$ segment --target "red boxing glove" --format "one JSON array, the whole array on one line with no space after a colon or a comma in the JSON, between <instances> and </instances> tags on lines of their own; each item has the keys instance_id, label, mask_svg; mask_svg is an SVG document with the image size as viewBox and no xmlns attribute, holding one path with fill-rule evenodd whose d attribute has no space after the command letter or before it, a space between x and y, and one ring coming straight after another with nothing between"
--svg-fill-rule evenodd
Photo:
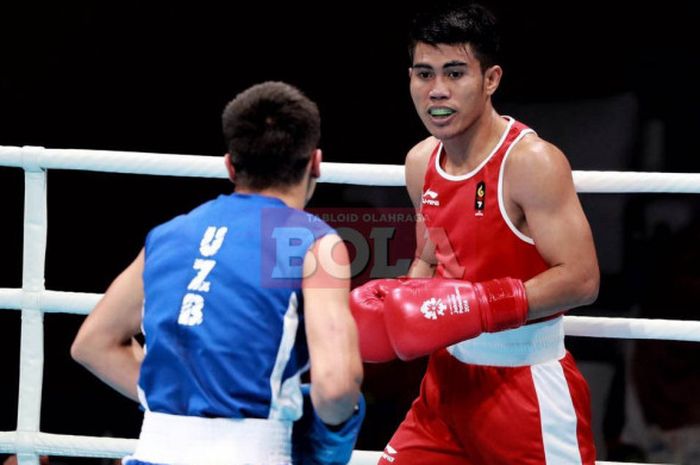
<instances>
[{"instance_id":1,"label":"red boxing glove","mask_svg":"<svg viewBox=\"0 0 700 465\"><path fill-rule=\"evenodd\" d=\"M395 279L378 279L370 281L354 289L350 294L350 308L358 327L360 350L363 361L370 362L387 362L398 358L393 349L386 331L384 316L384 300L391 290L400 285L402 281Z\"/></svg>"},{"instance_id":2,"label":"red boxing glove","mask_svg":"<svg viewBox=\"0 0 700 465\"><path fill-rule=\"evenodd\" d=\"M502 278L474 284L464 281L449 279L409 280L394 288L384 301L384 317L389 338L396 353L402 360L409 360L432 353L436 350L479 335L484 332L495 332L518 327L526 322L528 311L528 304L524 286L521 280L509 278Z\"/></svg>"}]
</instances>

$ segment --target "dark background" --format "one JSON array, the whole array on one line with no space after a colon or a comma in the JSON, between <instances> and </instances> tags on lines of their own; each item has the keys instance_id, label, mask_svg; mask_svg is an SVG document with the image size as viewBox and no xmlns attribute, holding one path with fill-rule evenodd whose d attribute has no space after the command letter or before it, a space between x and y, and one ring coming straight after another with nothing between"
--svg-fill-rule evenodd
<instances>
[{"instance_id":1,"label":"dark background","mask_svg":"<svg viewBox=\"0 0 700 465\"><path fill-rule=\"evenodd\" d=\"M319 104L323 121L322 147L326 161L401 164L408 148L427 135L414 112L408 92L405 29L414 5L393 6L363 0L314 6L305 3L235 2L228 5L134 5L124 2L0 5L0 144L212 155L224 153L219 117L226 102L249 85L264 80L283 80L298 86ZM697 171L700 164L697 135L700 73L697 32L700 6L692 0L645 4L596 0L585 2L487 2L502 20L505 75L495 101L496 107L533 126L543 136L565 149L574 169ZM113 277L139 252L145 233L155 225L231 188L227 181L61 171L49 172L49 233L46 268L46 289L102 293ZM694 196L581 195L596 237L603 274L600 301L578 313L699 318L688 309L696 301L696 200ZM118 396L69 359L68 348L83 316L46 315L46 351L42 429L48 432L136 437L141 414L134 404ZM358 448L381 449L416 392L424 361L367 367L366 391L371 408ZM603 410L594 412L605 426L605 444L613 450L625 418L625 377L638 354L613 341L568 338L575 356L614 368ZM21 288L22 206L22 170L0 167L1 233L0 287ZM0 430L15 430L20 312L0 311L0 378ZM403 188L371 188L321 185L311 207L409 207ZM696 353L693 345L646 346L646 359L667 349L675 361ZM680 285L673 312L659 290ZM697 363L677 367L678 376L697 381ZM680 396L680 402L661 411L698 412ZM700 414L665 424L664 429L695 424ZM646 420L656 425L665 423L645 406ZM679 268L682 279L656 272ZM661 388L646 395L652 404L660 398Z\"/></svg>"}]
</instances>

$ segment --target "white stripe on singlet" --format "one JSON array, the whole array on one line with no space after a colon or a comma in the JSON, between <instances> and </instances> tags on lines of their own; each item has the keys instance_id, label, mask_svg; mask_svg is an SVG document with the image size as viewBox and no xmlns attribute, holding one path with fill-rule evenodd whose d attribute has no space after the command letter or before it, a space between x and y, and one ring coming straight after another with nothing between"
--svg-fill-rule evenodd
<instances>
[{"instance_id":1,"label":"white stripe on singlet","mask_svg":"<svg viewBox=\"0 0 700 465\"><path fill-rule=\"evenodd\" d=\"M304 368L283 382L282 377L286 368L296 341L296 336L299 324L298 307L298 300L296 292L291 292L287 310L284 316L283 331L274 366L270 379L271 395L271 401L268 419L295 421L302 415L303 401L300 389L300 375Z\"/></svg>"},{"instance_id":2,"label":"white stripe on singlet","mask_svg":"<svg viewBox=\"0 0 700 465\"><path fill-rule=\"evenodd\" d=\"M512 150L521 139L528 134L535 133L534 130L528 128L521 131L521 132L511 144L508 148L501 162L498 181L498 204L501 215L503 219L511 231L521 240L529 244L534 245L534 240L520 231L512 222L506 211L504 196L504 180L505 166L508 158Z\"/></svg>"}]
</instances>

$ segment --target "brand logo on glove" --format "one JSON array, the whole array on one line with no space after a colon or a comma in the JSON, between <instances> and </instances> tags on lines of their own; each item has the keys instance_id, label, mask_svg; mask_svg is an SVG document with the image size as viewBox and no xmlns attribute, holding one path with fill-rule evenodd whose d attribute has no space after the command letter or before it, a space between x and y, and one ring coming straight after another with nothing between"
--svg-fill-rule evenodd
<instances>
[{"instance_id":1,"label":"brand logo on glove","mask_svg":"<svg viewBox=\"0 0 700 465\"><path fill-rule=\"evenodd\" d=\"M440 299L432 298L423 302L420 309L426 319L431 319L436 320L438 316L444 316L444 311L448 308Z\"/></svg>"},{"instance_id":2,"label":"brand logo on glove","mask_svg":"<svg viewBox=\"0 0 700 465\"><path fill-rule=\"evenodd\" d=\"M422 197L422 203L425 204L433 206L439 206L440 202L437 198L439 194L436 192L428 188L425 192Z\"/></svg>"},{"instance_id":3,"label":"brand logo on glove","mask_svg":"<svg viewBox=\"0 0 700 465\"><path fill-rule=\"evenodd\" d=\"M468 299L463 299L460 293L459 288L455 286L454 290L455 294L449 294L446 299L446 304L442 299L433 297L423 302L420 309L425 318L435 320L440 316L445 316L445 310L449 310L450 314L461 314L470 312L470 307Z\"/></svg>"}]
</instances>

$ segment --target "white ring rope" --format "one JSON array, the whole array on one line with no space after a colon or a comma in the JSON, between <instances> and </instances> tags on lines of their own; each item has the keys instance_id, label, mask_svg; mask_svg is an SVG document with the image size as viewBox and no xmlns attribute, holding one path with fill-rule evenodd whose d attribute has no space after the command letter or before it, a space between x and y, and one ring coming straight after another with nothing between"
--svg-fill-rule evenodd
<instances>
[{"instance_id":1,"label":"white ring rope","mask_svg":"<svg viewBox=\"0 0 700 465\"><path fill-rule=\"evenodd\" d=\"M12 432L0 432L0 452L9 452L21 454L57 455L64 456L99 457L120 458L134 451L137 439L94 437L47 433L39 432L30 433Z\"/></svg>"},{"instance_id":2,"label":"white ring rope","mask_svg":"<svg viewBox=\"0 0 700 465\"><path fill-rule=\"evenodd\" d=\"M180 155L128 152L0 146L0 165L25 169L25 209L22 289L0 288L0 309L22 310L22 339L20 353L20 377L17 431L0 432L0 452L17 452L20 465L38 465L40 454L91 457L121 457L132 452L135 445L135 439L92 437L44 433L40 431L41 391L43 379L43 313L88 314L100 298L101 294L44 290L44 268L47 228L46 191L46 169L59 169L190 177L227 178L221 156ZM675 340L700 342L700 321L687 321L565 316L566 335L596 337ZM573 171L577 191L581 193L700 193L700 173L683 173ZM398 165L323 163L320 182L377 186L404 186L404 168ZM368 451L354 451L351 465L375 465L382 452ZM613 465L618 462L596 462L600 465Z\"/></svg>"},{"instance_id":3,"label":"white ring rope","mask_svg":"<svg viewBox=\"0 0 700 465\"><path fill-rule=\"evenodd\" d=\"M24 435L14 432L0 432L0 452L11 452L43 454L51 454L69 456L120 458L133 453L136 445L136 439L129 439L79 436L71 435L61 435L46 433L24 433ZM376 465L382 453L377 451L355 450L352 455L350 465ZM596 465L655 465L646 463L641 464L601 461L597 461ZM12 448L3 448L3 444L18 444ZM22 435L22 440L18 439Z\"/></svg>"},{"instance_id":4,"label":"white ring rope","mask_svg":"<svg viewBox=\"0 0 700 465\"><path fill-rule=\"evenodd\" d=\"M134 152L70 149L50 149L29 146L21 147L0 146L0 166L19 167L31 172L43 169L64 169L121 173L194 177L226 178L227 174L220 156L181 155ZM579 193L700 193L700 173L621 172L617 171L573 171L575 187ZM401 186L405 185L403 165L335 163L325 162L322 166L322 175L318 182L375 186Z\"/></svg>"},{"instance_id":5,"label":"white ring rope","mask_svg":"<svg viewBox=\"0 0 700 465\"><path fill-rule=\"evenodd\" d=\"M591 317L564 315L565 333L569 336L629 339L651 339L700 342L700 321L629 318ZM19 310L26 308L27 302L44 313L63 313L87 315L100 299L103 294L58 291L24 292L20 289L0 288L0 309Z\"/></svg>"}]
</instances>

